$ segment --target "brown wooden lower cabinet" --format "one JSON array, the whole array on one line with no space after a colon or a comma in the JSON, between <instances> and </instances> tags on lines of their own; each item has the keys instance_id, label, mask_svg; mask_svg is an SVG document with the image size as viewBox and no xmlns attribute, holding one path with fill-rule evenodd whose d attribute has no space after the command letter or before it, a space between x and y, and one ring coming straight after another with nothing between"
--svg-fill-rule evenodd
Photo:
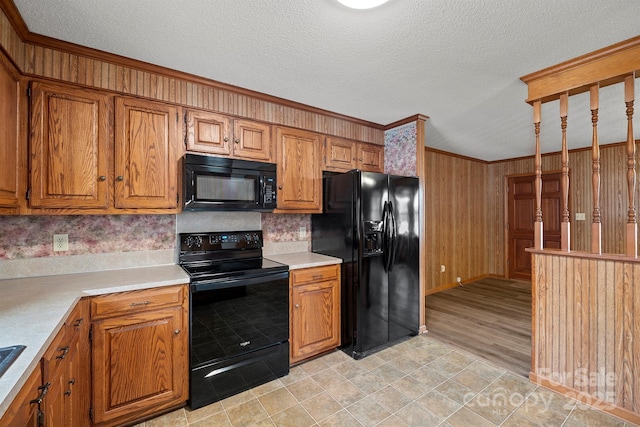
<instances>
[{"instance_id":1,"label":"brown wooden lower cabinet","mask_svg":"<svg viewBox=\"0 0 640 427\"><path fill-rule=\"evenodd\" d=\"M187 285L118 293L91 298L92 329L92 345L93 417L94 425L108 426L132 423L164 410L183 405L188 399L188 295Z\"/></svg>"},{"instance_id":2,"label":"brown wooden lower cabinet","mask_svg":"<svg viewBox=\"0 0 640 427\"><path fill-rule=\"evenodd\" d=\"M36 368L31 374L22 388L3 416L0 420L0 425L4 426L27 427L39 427L38 416L40 411L40 407L35 401L41 396L42 376L41 367L39 363Z\"/></svg>"},{"instance_id":3,"label":"brown wooden lower cabinet","mask_svg":"<svg viewBox=\"0 0 640 427\"><path fill-rule=\"evenodd\" d=\"M88 345L88 332L89 318L87 301L81 300L76 306L46 351L40 362L29 378L0 422L2 426L20 426L55 427L60 426L81 427L90 426L89 409L90 398L89 391L90 377Z\"/></svg>"},{"instance_id":4,"label":"brown wooden lower cabinet","mask_svg":"<svg viewBox=\"0 0 640 427\"><path fill-rule=\"evenodd\" d=\"M337 348L340 342L340 265L335 265L291 270L290 275L290 362L293 364L319 354Z\"/></svg>"},{"instance_id":5,"label":"brown wooden lower cabinet","mask_svg":"<svg viewBox=\"0 0 640 427\"><path fill-rule=\"evenodd\" d=\"M43 357L1 419L0 426L33 427L56 427L115 426L133 423L168 409L184 405L188 398L188 285L174 286L109 294L80 300L46 351ZM92 326L92 342L88 340Z\"/></svg>"},{"instance_id":6,"label":"brown wooden lower cabinet","mask_svg":"<svg viewBox=\"0 0 640 427\"><path fill-rule=\"evenodd\" d=\"M87 392L90 381L88 345L88 331L89 321L88 304L87 300L81 300L68 318L43 357L42 361L43 381L50 384L41 408L44 414L45 426L90 426L89 409L90 398Z\"/></svg>"}]
</instances>

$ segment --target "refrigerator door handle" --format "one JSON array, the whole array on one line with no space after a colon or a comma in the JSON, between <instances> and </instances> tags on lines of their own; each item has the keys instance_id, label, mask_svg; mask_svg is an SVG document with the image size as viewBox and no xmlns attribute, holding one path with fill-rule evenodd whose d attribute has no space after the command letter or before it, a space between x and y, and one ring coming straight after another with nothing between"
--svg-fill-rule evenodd
<instances>
[{"instance_id":1,"label":"refrigerator door handle","mask_svg":"<svg viewBox=\"0 0 640 427\"><path fill-rule=\"evenodd\" d=\"M393 206L392 202L388 202L388 215L391 224L390 229L389 248L389 252L388 271L391 272L395 263L396 253L397 229L397 225L394 213L393 212Z\"/></svg>"},{"instance_id":2,"label":"refrigerator door handle","mask_svg":"<svg viewBox=\"0 0 640 427\"><path fill-rule=\"evenodd\" d=\"M390 249L389 233L390 219L388 213L388 202L385 201L383 207L383 215L382 220L383 224L382 235L382 241L383 263L384 271L388 272Z\"/></svg>"}]
</instances>

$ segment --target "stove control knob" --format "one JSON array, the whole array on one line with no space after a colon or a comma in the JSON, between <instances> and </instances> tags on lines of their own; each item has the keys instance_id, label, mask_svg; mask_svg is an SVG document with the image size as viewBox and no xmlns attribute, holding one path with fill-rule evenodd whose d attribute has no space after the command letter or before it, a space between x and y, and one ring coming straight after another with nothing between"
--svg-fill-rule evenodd
<instances>
[{"instance_id":1,"label":"stove control knob","mask_svg":"<svg viewBox=\"0 0 640 427\"><path fill-rule=\"evenodd\" d=\"M186 240L186 243L189 248L193 248L193 247L197 248L201 248L202 246L202 237L200 236L188 236Z\"/></svg>"}]
</instances>

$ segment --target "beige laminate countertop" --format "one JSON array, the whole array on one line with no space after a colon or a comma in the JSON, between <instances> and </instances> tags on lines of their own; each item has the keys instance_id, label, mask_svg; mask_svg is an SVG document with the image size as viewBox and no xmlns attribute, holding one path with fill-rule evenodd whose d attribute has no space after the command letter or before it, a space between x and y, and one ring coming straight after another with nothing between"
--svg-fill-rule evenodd
<instances>
[{"instance_id":1,"label":"beige laminate countertop","mask_svg":"<svg viewBox=\"0 0 640 427\"><path fill-rule=\"evenodd\" d=\"M289 253L274 255L267 255L264 257L273 261L288 265L290 270L323 266L328 265L339 264L343 261L341 259L311 252L297 252L293 253Z\"/></svg>"},{"instance_id":2,"label":"beige laminate countertop","mask_svg":"<svg viewBox=\"0 0 640 427\"><path fill-rule=\"evenodd\" d=\"M0 347L16 345L26 345L25 349L0 378L0 418L4 414L12 401L42 357L45 351L80 298L117 292L188 283L190 278L178 265L164 265L153 267L135 268L85 273L0 280Z\"/></svg>"}]
</instances>

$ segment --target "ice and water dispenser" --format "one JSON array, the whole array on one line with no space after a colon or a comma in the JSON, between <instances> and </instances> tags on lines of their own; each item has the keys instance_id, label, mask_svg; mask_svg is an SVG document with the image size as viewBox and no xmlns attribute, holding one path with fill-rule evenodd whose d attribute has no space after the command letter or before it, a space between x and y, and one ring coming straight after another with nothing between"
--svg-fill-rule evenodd
<instances>
[{"instance_id":1,"label":"ice and water dispenser","mask_svg":"<svg viewBox=\"0 0 640 427\"><path fill-rule=\"evenodd\" d=\"M364 221L364 254L372 254L381 253L383 250L383 240L382 236L383 228L383 221Z\"/></svg>"}]
</instances>

